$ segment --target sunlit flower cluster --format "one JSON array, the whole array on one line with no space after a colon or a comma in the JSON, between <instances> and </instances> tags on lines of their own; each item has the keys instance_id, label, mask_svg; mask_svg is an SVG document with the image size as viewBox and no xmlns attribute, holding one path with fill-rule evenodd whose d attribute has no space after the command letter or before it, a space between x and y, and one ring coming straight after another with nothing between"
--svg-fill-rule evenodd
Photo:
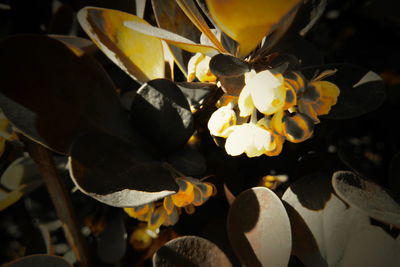
<instances>
[{"instance_id":1,"label":"sunlit flower cluster","mask_svg":"<svg viewBox=\"0 0 400 267\"><path fill-rule=\"evenodd\" d=\"M336 72L329 70L324 72L310 81L306 80L300 72L291 72L283 74L266 70L256 73L254 70L245 74L245 85L237 99L216 110L209 119L208 126L210 133L214 136L226 138L225 147L226 151L229 155L236 156L244 153L249 157L254 157L262 155L275 156L280 154L285 140L296 143L306 140L312 136L315 124L320 122L318 116L328 114L332 106L336 104L340 91L336 85L328 81L320 80Z\"/></svg>"},{"instance_id":2,"label":"sunlit flower cluster","mask_svg":"<svg viewBox=\"0 0 400 267\"><path fill-rule=\"evenodd\" d=\"M195 206L200 206L206 202L210 196L216 195L216 190L213 184L207 182L203 182L197 179L189 177L180 177L175 179L179 186L179 190L176 194L166 197L160 202L155 202L131 208L123 208L128 215L141 221L147 222L147 232L154 237L158 235L159 227L162 225L166 226L173 225L177 222L181 213L181 209L184 208L187 214L193 214L195 211Z\"/></svg>"}]
</instances>

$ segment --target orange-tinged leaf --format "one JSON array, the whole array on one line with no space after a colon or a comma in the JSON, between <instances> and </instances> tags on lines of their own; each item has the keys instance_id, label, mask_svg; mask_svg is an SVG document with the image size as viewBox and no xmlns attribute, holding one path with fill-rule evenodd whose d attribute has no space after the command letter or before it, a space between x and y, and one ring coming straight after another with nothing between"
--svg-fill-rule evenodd
<instances>
[{"instance_id":1,"label":"orange-tinged leaf","mask_svg":"<svg viewBox=\"0 0 400 267\"><path fill-rule=\"evenodd\" d=\"M140 82L146 82L153 79L164 77L164 61L163 48L160 40L151 36L140 33L124 26L124 21L134 21L140 24L148 25L146 21L134 15L115 10L99 8L88 7L81 9L78 13L78 19L82 27L89 36L104 53L116 64L133 78Z\"/></svg>"},{"instance_id":2,"label":"orange-tinged leaf","mask_svg":"<svg viewBox=\"0 0 400 267\"><path fill-rule=\"evenodd\" d=\"M126 27L138 32L151 36L156 37L165 41L170 44L174 45L182 49L192 53L200 53L205 54L209 56L213 56L219 53L217 49L211 46L198 44L186 38L166 30L149 25L137 22L138 21L130 21L126 20L124 24Z\"/></svg>"},{"instance_id":3,"label":"orange-tinged leaf","mask_svg":"<svg viewBox=\"0 0 400 267\"><path fill-rule=\"evenodd\" d=\"M243 57L249 54L252 50L256 48L263 38L272 31L277 23L301 1L297 0L253 0L249 1L235 0L225 1L227 0L206 0L211 15L216 23L226 34L239 43L239 56Z\"/></svg>"}]
</instances>

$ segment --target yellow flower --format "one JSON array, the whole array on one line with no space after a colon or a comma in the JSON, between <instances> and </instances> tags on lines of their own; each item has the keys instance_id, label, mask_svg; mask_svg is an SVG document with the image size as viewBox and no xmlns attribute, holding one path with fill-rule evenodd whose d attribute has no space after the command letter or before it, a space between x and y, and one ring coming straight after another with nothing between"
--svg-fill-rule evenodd
<instances>
[{"instance_id":1,"label":"yellow flower","mask_svg":"<svg viewBox=\"0 0 400 267\"><path fill-rule=\"evenodd\" d=\"M316 95L315 99L311 99L307 98L302 99L299 104L299 110L313 119L314 123L318 123L320 122L318 118L319 115L324 115L328 114L332 106L337 103L337 99L340 93L339 88L334 84L328 81L312 81L308 84L307 91L313 91L313 95Z\"/></svg>"},{"instance_id":2,"label":"yellow flower","mask_svg":"<svg viewBox=\"0 0 400 267\"><path fill-rule=\"evenodd\" d=\"M209 65L211 59L212 58L208 56L200 53L196 53L189 61L188 66L188 72L187 81L191 82L192 81L196 78L201 82L214 82L218 79L217 78L210 70Z\"/></svg>"},{"instance_id":3,"label":"yellow flower","mask_svg":"<svg viewBox=\"0 0 400 267\"><path fill-rule=\"evenodd\" d=\"M266 115L272 114L283 108L285 104L286 90L283 77L281 74L274 75L268 70L257 73L252 71L245 74L245 85L239 96L238 103L240 111L240 116L245 117L251 115L255 107L260 112Z\"/></svg>"},{"instance_id":4,"label":"yellow flower","mask_svg":"<svg viewBox=\"0 0 400 267\"><path fill-rule=\"evenodd\" d=\"M211 116L208 122L208 128L211 134L215 136L223 137L227 137L226 133L226 129L234 125L236 125L236 114L234 110L233 109L231 104L229 104L226 106L221 107L214 112Z\"/></svg>"},{"instance_id":5,"label":"yellow flower","mask_svg":"<svg viewBox=\"0 0 400 267\"><path fill-rule=\"evenodd\" d=\"M235 156L240 155L245 152L248 157L256 157L266 153L275 149L275 145L272 141L272 136L270 132L262 127L256 124L252 123L243 123L245 124L230 127L228 130L229 132L225 145L226 152L230 155Z\"/></svg>"}]
</instances>

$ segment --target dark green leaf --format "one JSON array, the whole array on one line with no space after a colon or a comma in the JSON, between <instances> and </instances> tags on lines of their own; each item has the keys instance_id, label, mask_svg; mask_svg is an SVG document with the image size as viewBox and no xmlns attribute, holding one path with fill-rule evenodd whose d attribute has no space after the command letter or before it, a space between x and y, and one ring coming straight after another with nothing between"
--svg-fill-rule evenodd
<instances>
[{"instance_id":1,"label":"dark green leaf","mask_svg":"<svg viewBox=\"0 0 400 267\"><path fill-rule=\"evenodd\" d=\"M375 73L358 66L344 63L345 64L333 64L309 67L302 69L301 72L309 79L313 78L316 74L325 70L329 70L337 69L337 72L333 75L326 78L325 80L332 82L338 86L340 90L340 94L336 105L332 106L331 110L328 115L323 116L323 118L336 119L347 119L357 117L369 112L373 111L379 107L383 102L385 98L384 84L380 77Z\"/></svg>"},{"instance_id":2,"label":"dark green leaf","mask_svg":"<svg viewBox=\"0 0 400 267\"><path fill-rule=\"evenodd\" d=\"M144 84L138 91L137 97L133 100L131 108L131 120L135 129L148 139L150 142L154 143L159 147L168 151L172 151L184 145L193 133L194 129L193 118L188 101L182 92L172 81L165 79L156 79Z\"/></svg>"},{"instance_id":3,"label":"dark green leaf","mask_svg":"<svg viewBox=\"0 0 400 267\"><path fill-rule=\"evenodd\" d=\"M212 83L190 82L179 82L175 84L181 89L181 90L184 94L189 100L191 104L192 105L196 106L200 105L200 101L204 99L207 95L213 91L218 89L216 85Z\"/></svg>"},{"instance_id":4,"label":"dark green leaf","mask_svg":"<svg viewBox=\"0 0 400 267\"><path fill-rule=\"evenodd\" d=\"M399 152L395 154L391 160L389 168L389 186L392 191L397 195L400 196L400 152Z\"/></svg>"},{"instance_id":5,"label":"dark green leaf","mask_svg":"<svg viewBox=\"0 0 400 267\"><path fill-rule=\"evenodd\" d=\"M206 163L204 157L197 149L187 146L173 153L168 156L168 162L175 168L186 175L191 176L201 176L206 170Z\"/></svg>"},{"instance_id":6,"label":"dark green leaf","mask_svg":"<svg viewBox=\"0 0 400 267\"><path fill-rule=\"evenodd\" d=\"M69 48L59 41L46 36L22 35L8 38L0 41L0 71L2 75L2 81L0 85L0 106L7 117L23 134L57 152L67 154L71 143L78 135L87 130L96 130L103 131L127 140L134 140L127 116L118 99L113 85L107 74L95 60L85 54L81 57L76 56Z\"/></svg>"},{"instance_id":7,"label":"dark green leaf","mask_svg":"<svg viewBox=\"0 0 400 267\"><path fill-rule=\"evenodd\" d=\"M144 151L137 149L117 138L105 134L97 133L89 133L79 137L72 145L70 161L70 173L73 180L80 190L84 193L102 202L112 206L121 207L128 207L137 206L149 203L175 193L178 187L168 171L162 167L161 162L155 161Z\"/></svg>"},{"instance_id":8,"label":"dark green leaf","mask_svg":"<svg viewBox=\"0 0 400 267\"><path fill-rule=\"evenodd\" d=\"M225 54L218 54L211 58L211 60L209 66L210 69L213 74L219 77L234 77L242 75L247 72L251 70L249 64L233 56Z\"/></svg>"}]
</instances>

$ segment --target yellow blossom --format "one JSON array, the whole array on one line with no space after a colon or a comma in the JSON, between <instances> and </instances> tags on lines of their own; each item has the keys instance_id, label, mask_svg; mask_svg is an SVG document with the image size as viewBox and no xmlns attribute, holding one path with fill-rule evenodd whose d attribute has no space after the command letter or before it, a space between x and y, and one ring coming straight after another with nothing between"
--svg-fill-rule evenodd
<instances>
[{"instance_id":1,"label":"yellow blossom","mask_svg":"<svg viewBox=\"0 0 400 267\"><path fill-rule=\"evenodd\" d=\"M210 70L209 65L211 59L212 58L208 56L200 53L196 53L189 61L188 66L188 74L187 79L189 82L194 80L196 78L201 82L214 82L218 79L217 78Z\"/></svg>"},{"instance_id":2,"label":"yellow blossom","mask_svg":"<svg viewBox=\"0 0 400 267\"><path fill-rule=\"evenodd\" d=\"M230 127L228 130L230 132L227 138L225 145L226 152L230 155L235 156L240 155L245 152L248 157L256 157L266 153L266 152L275 150L275 146L272 140L273 137L269 131L258 125L253 123L243 123L245 124Z\"/></svg>"},{"instance_id":3,"label":"yellow blossom","mask_svg":"<svg viewBox=\"0 0 400 267\"><path fill-rule=\"evenodd\" d=\"M258 73L252 71L245 74L245 85L239 96L238 103L240 111L240 116L245 117L251 115L255 107L260 112L266 115L272 114L283 108L285 104L286 90L284 84L284 80L281 74L274 75L269 70L265 70Z\"/></svg>"},{"instance_id":4,"label":"yellow blossom","mask_svg":"<svg viewBox=\"0 0 400 267\"><path fill-rule=\"evenodd\" d=\"M234 110L233 109L231 104L229 104L226 106L221 107L214 112L211 116L208 122L208 128L211 134L215 136L223 137L227 137L226 133L226 129L236 124L236 114Z\"/></svg>"}]
</instances>

